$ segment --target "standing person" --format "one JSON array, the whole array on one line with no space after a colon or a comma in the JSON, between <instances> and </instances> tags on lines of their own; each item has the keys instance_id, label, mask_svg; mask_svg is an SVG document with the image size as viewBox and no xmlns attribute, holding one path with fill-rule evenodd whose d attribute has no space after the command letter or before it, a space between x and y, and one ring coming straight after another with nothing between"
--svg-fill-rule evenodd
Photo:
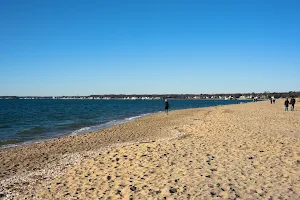
<instances>
[{"instance_id":1,"label":"standing person","mask_svg":"<svg viewBox=\"0 0 300 200\"><path fill-rule=\"evenodd\" d=\"M294 111L294 106L296 101L295 100L293 96L290 101L291 107L291 111Z\"/></svg>"},{"instance_id":2,"label":"standing person","mask_svg":"<svg viewBox=\"0 0 300 200\"><path fill-rule=\"evenodd\" d=\"M164 103L165 111L168 115L169 107L170 107L169 104L168 100L166 98Z\"/></svg>"},{"instance_id":3,"label":"standing person","mask_svg":"<svg viewBox=\"0 0 300 200\"><path fill-rule=\"evenodd\" d=\"M285 111L288 111L289 102L288 97L284 103L285 107Z\"/></svg>"},{"instance_id":4,"label":"standing person","mask_svg":"<svg viewBox=\"0 0 300 200\"><path fill-rule=\"evenodd\" d=\"M272 105L273 101L272 98L270 98L270 102Z\"/></svg>"}]
</instances>

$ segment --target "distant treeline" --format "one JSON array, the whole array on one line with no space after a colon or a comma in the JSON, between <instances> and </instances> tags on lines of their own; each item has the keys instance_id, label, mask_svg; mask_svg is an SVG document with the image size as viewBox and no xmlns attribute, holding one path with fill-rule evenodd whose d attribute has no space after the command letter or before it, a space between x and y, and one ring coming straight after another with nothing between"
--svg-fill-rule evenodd
<instances>
[{"instance_id":1,"label":"distant treeline","mask_svg":"<svg viewBox=\"0 0 300 200\"><path fill-rule=\"evenodd\" d=\"M273 97L278 98L283 98L296 97L300 97L300 91L290 91L288 92L271 92L273 93L268 92L264 92L263 95L267 95L269 97L275 96Z\"/></svg>"},{"instance_id":2,"label":"distant treeline","mask_svg":"<svg viewBox=\"0 0 300 200\"><path fill-rule=\"evenodd\" d=\"M26 98L43 99L63 98L86 99L108 99L106 98L115 99L138 98L138 99L148 97L146 98L155 99L163 99L167 98L172 99L206 99L208 98L213 99L211 98L219 99L220 97L224 98L227 97L231 97L236 99L242 97L249 99L257 97L261 99L267 99L273 97L277 98L300 97L300 91L278 92L269 92L267 91L263 93L254 93L256 92L248 93L232 93L204 94L129 94L131 95L125 94L112 94L100 95L78 96L55 96L57 97L49 96L0 96L0 99L22 99Z\"/></svg>"}]
</instances>

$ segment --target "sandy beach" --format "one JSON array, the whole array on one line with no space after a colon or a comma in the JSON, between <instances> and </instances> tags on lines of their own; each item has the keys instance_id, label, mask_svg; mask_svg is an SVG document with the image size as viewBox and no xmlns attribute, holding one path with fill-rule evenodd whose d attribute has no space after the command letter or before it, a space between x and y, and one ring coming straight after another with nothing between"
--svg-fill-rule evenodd
<instances>
[{"instance_id":1,"label":"sandy beach","mask_svg":"<svg viewBox=\"0 0 300 200\"><path fill-rule=\"evenodd\" d=\"M96 132L63 138L11 149L0 150L0 199L130 199L281 199L300 199L300 110L297 104L294 112L284 112L283 100L277 100L275 104L271 104L267 101L262 102L173 111L168 114L160 113L115 126Z\"/></svg>"}]
</instances>

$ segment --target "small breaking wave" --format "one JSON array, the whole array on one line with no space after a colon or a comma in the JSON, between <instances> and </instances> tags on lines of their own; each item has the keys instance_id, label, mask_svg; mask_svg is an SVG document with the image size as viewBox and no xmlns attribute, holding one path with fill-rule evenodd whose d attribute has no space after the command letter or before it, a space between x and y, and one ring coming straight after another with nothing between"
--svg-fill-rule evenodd
<instances>
[{"instance_id":1,"label":"small breaking wave","mask_svg":"<svg viewBox=\"0 0 300 200\"><path fill-rule=\"evenodd\" d=\"M83 132L87 131L91 129L91 127L85 127L83 128L82 128L72 132L71 135L76 135Z\"/></svg>"},{"instance_id":2,"label":"small breaking wave","mask_svg":"<svg viewBox=\"0 0 300 200\"><path fill-rule=\"evenodd\" d=\"M154 113L145 113L147 114L143 114L136 116L130 117L123 119L118 120L114 120L104 123L97 125L81 128L72 132L70 135L76 135L86 133L98 131L103 129L106 128L117 125L132 121L139 118L147 116L152 114Z\"/></svg>"},{"instance_id":3,"label":"small breaking wave","mask_svg":"<svg viewBox=\"0 0 300 200\"><path fill-rule=\"evenodd\" d=\"M0 146L10 145L14 145L13 144L21 142L21 140L15 139L10 139L8 140L0 140Z\"/></svg>"}]
</instances>

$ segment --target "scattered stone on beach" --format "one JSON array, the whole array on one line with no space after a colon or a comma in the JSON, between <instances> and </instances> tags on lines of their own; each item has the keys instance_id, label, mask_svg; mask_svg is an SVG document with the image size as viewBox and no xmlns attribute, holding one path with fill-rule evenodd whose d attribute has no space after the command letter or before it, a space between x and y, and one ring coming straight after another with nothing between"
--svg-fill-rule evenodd
<instances>
[{"instance_id":1,"label":"scattered stone on beach","mask_svg":"<svg viewBox=\"0 0 300 200\"><path fill-rule=\"evenodd\" d=\"M135 186L131 186L130 189L132 191L136 191L137 188Z\"/></svg>"},{"instance_id":2,"label":"scattered stone on beach","mask_svg":"<svg viewBox=\"0 0 300 200\"><path fill-rule=\"evenodd\" d=\"M212 195L210 196L215 196L217 194L213 191L209 193Z\"/></svg>"},{"instance_id":3,"label":"scattered stone on beach","mask_svg":"<svg viewBox=\"0 0 300 200\"><path fill-rule=\"evenodd\" d=\"M69 196L70 194L71 193L67 193L63 196Z\"/></svg>"},{"instance_id":4,"label":"scattered stone on beach","mask_svg":"<svg viewBox=\"0 0 300 200\"><path fill-rule=\"evenodd\" d=\"M121 195L121 190L116 190L116 194Z\"/></svg>"},{"instance_id":5,"label":"scattered stone on beach","mask_svg":"<svg viewBox=\"0 0 300 200\"><path fill-rule=\"evenodd\" d=\"M172 187L169 189L170 194L171 193L172 194L177 192L177 189Z\"/></svg>"}]
</instances>

